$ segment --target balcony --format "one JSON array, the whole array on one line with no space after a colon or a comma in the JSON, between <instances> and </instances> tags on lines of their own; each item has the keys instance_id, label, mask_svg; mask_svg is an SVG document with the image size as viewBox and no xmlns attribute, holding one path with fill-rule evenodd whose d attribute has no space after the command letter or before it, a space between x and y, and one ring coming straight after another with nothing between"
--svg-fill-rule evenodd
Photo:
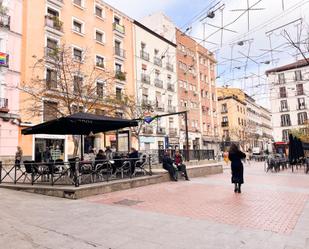
<instances>
[{"instance_id":1,"label":"balcony","mask_svg":"<svg viewBox=\"0 0 309 249\"><path fill-rule=\"evenodd\" d=\"M113 30L118 32L122 34L125 34L125 26L118 23L113 23Z\"/></svg>"},{"instance_id":2,"label":"balcony","mask_svg":"<svg viewBox=\"0 0 309 249\"><path fill-rule=\"evenodd\" d=\"M289 107L280 107L279 110L281 112L289 112L289 110L290 112Z\"/></svg>"},{"instance_id":3,"label":"balcony","mask_svg":"<svg viewBox=\"0 0 309 249\"><path fill-rule=\"evenodd\" d=\"M198 92L197 91L193 91L193 95L196 96L198 96Z\"/></svg>"},{"instance_id":4,"label":"balcony","mask_svg":"<svg viewBox=\"0 0 309 249\"><path fill-rule=\"evenodd\" d=\"M140 52L140 57L145 60L147 61L151 60L150 59L149 53L146 52L142 50Z\"/></svg>"},{"instance_id":5,"label":"balcony","mask_svg":"<svg viewBox=\"0 0 309 249\"><path fill-rule=\"evenodd\" d=\"M163 127L158 127L157 130L157 134L160 135L166 135L166 129Z\"/></svg>"},{"instance_id":6,"label":"balcony","mask_svg":"<svg viewBox=\"0 0 309 249\"><path fill-rule=\"evenodd\" d=\"M228 111L227 109L223 109L221 112L221 114L225 114L229 112Z\"/></svg>"},{"instance_id":7,"label":"balcony","mask_svg":"<svg viewBox=\"0 0 309 249\"><path fill-rule=\"evenodd\" d=\"M158 103L156 106L156 110L159 111L164 112L165 111L164 104Z\"/></svg>"},{"instance_id":8,"label":"balcony","mask_svg":"<svg viewBox=\"0 0 309 249\"><path fill-rule=\"evenodd\" d=\"M167 90L174 92L175 90L175 86L173 84L169 83L167 85Z\"/></svg>"},{"instance_id":9,"label":"balcony","mask_svg":"<svg viewBox=\"0 0 309 249\"><path fill-rule=\"evenodd\" d=\"M53 59L52 60L58 59L59 49L58 47L53 48L47 47L45 47L45 57L49 59Z\"/></svg>"},{"instance_id":10,"label":"balcony","mask_svg":"<svg viewBox=\"0 0 309 249\"><path fill-rule=\"evenodd\" d=\"M45 17L45 26L46 26L60 32L63 32L63 23L64 22L60 21L59 17L55 16L47 15Z\"/></svg>"},{"instance_id":11,"label":"balcony","mask_svg":"<svg viewBox=\"0 0 309 249\"><path fill-rule=\"evenodd\" d=\"M176 111L176 107L174 106L168 105L168 112L173 113L177 112Z\"/></svg>"},{"instance_id":12,"label":"balcony","mask_svg":"<svg viewBox=\"0 0 309 249\"><path fill-rule=\"evenodd\" d=\"M291 126L291 122L281 122L281 127L286 127Z\"/></svg>"},{"instance_id":13,"label":"balcony","mask_svg":"<svg viewBox=\"0 0 309 249\"><path fill-rule=\"evenodd\" d=\"M206 106L202 106L202 112L206 113L207 111L207 107Z\"/></svg>"},{"instance_id":14,"label":"balcony","mask_svg":"<svg viewBox=\"0 0 309 249\"><path fill-rule=\"evenodd\" d=\"M142 102L142 106L145 107L150 107L154 104L149 100L147 99L143 99Z\"/></svg>"},{"instance_id":15,"label":"balcony","mask_svg":"<svg viewBox=\"0 0 309 249\"><path fill-rule=\"evenodd\" d=\"M162 59L158 58L159 57L154 57L154 64L158 66L162 67Z\"/></svg>"},{"instance_id":16,"label":"balcony","mask_svg":"<svg viewBox=\"0 0 309 249\"><path fill-rule=\"evenodd\" d=\"M115 75L115 79L122 81L126 81L126 73L121 71L116 71Z\"/></svg>"},{"instance_id":17,"label":"balcony","mask_svg":"<svg viewBox=\"0 0 309 249\"><path fill-rule=\"evenodd\" d=\"M126 58L126 52L125 54L126 51L125 50L118 47L114 47L114 55L115 55L122 58Z\"/></svg>"},{"instance_id":18,"label":"balcony","mask_svg":"<svg viewBox=\"0 0 309 249\"><path fill-rule=\"evenodd\" d=\"M161 88L163 88L163 81L157 78L154 80L154 82L156 87Z\"/></svg>"},{"instance_id":19,"label":"balcony","mask_svg":"<svg viewBox=\"0 0 309 249\"><path fill-rule=\"evenodd\" d=\"M169 135L172 136L177 136L177 129L175 128L169 128Z\"/></svg>"},{"instance_id":20,"label":"balcony","mask_svg":"<svg viewBox=\"0 0 309 249\"><path fill-rule=\"evenodd\" d=\"M142 73L141 76L141 82L146 84L150 84L150 76L146 74Z\"/></svg>"},{"instance_id":21,"label":"balcony","mask_svg":"<svg viewBox=\"0 0 309 249\"><path fill-rule=\"evenodd\" d=\"M0 53L0 67L9 67L9 55L5 53L1 52Z\"/></svg>"},{"instance_id":22,"label":"balcony","mask_svg":"<svg viewBox=\"0 0 309 249\"><path fill-rule=\"evenodd\" d=\"M9 16L5 14L0 14L0 27L2 27L10 29L10 16Z\"/></svg>"},{"instance_id":23,"label":"balcony","mask_svg":"<svg viewBox=\"0 0 309 249\"><path fill-rule=\"evenodd\" d=\"M299 110L303 110L307 109L307 108L306 104L301 104L297 105L296 109Z\"/></svg>"},{"instance_id":24,"label":"balcony","mask_svg":"<svg viewBox=\"0 0 309 249\"><path fill-rule=\"evenodd\" d=\"M8 113L9 112L8 105L8 99L4 98L0 98L0 112Z\"/></svg>"},{"instance_id":25,"label":"balcony","mask_svg":"<svg viewBox=\"0 0 309 249\"><path fill-rule=\"evenodd\" d=\"M279 93L279 98L287 98L287 94L285 93Z\"/></svg>"},{"instance_id":26,"label":"balcony","mask_svg":"<svg viewBox=\"0 0 309 249\"><path fill-rule=\"evenodd\" d=\"M228 127L229 126L229 122L225 121L226 122L221 122L221 127Z\"/></svg>"},{"instance_id":27,"label":"balcony","mask_svg":"<svg viewBox=\"0 0 309 249\"><path fill-rule=\"evenodd\" d=\"M148 134L149 135L153 134L153 127L151 126L144 126L143 129L143 134Z\"/></svg>"},{"instance_id":28,"label":"balcony","mask_svg":"<svg viewBox=\"0 0 309 249\"><path fill-rule=\"evenodd\" d=\"M172 72L174 72L174 68L172 64L170 63L166 63L166 69Z\"/></svg>"}]
</instances>

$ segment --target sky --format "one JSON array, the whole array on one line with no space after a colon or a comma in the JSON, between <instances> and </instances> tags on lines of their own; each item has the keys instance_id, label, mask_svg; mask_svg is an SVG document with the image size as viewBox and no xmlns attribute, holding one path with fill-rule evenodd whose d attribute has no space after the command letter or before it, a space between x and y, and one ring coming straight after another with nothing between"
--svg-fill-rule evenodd
<instances>
[{"instance_id":1,"label":"sky","mask_svg":"<svg viewBox=\"0 0 309 249\"><path fill-rule=\"evenodd\" d=\"M294 42L297 41L297 36L301 37L300 40L307 36L308 26L309 1L305 0L249 0L249 5L259 10L253 10L249 12L249 28L248 25L248 13L238 9L247 9L247 0L207 0L192 0L189 5L187 0L158 0L154 1L130 0L107 0L105 1L134 18L138 20L145 16L158 11L163 11L174 21L176 25L184 30L189 27L193 27L187 34L198 39L200 41L206 38L205 46L212 51L215 52L218 63L217 75L219 76L217 80L217 85L221 86L240 87L253 97L262 105L269 107L269 98L268 93L270 89L270 85L267 81L265 74L266 70L282 65L294 62L297 59L302 59L301 55L295 56L296 49L287 43L287 32ZM201 22L199 17L195 22L191 23L192 18L205 9L205 13L210 10L211 5L215 7L211 10L216 10L214 18L207 18ZM282 28L279 27L300 18L303 19ZM223 20L223 26L233 32L225 30L221 33L221 20ZM237 45L240 41L244 41L242 46ZM280 47L271 53L269 49L274 49ZM223 33L222 45L220 39Z\"/></svg>"}]
</instances>

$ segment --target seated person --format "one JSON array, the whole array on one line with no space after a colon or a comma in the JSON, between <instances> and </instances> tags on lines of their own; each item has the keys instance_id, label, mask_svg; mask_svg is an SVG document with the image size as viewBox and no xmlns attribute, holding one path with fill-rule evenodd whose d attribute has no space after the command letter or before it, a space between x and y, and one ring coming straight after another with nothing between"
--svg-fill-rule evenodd
<instances>
[{"instance_id":1,"label":"seated person","mask_svg":"<svg viewBox=\"0 0 309 249\"><path fill-rule=\"evenodd\" d=\"M175 167L173 165L173 159L171 157L171 150L169 149L168 148L165 152L162 163L163 163L163 169L167 170L168 171L170 176L172 180L177 181L178 181L177 176L177 171Z\"/></svg>"},{"instance_id":2,"label":"seated person","mask_svg":"<svg viewBox=\"0 0 309 249\"><path fill-rule=\"evenodd\" d=\"M186 169L186 165L184 164L183 163L183 157L180 152L179 150L176 150L174 159L174 163L176 164L178 171L181 171L183 176L184 176L187 181L189 181L189 180Z\"/></svg>"},{"instance_id":3,"label":"seated person","mask_svg":"<svg viewBox=\"0 0 309 249\"><path fill-rule=\"evenodd\" d=\"M131 151L128 155L128 158L132 159L130 160L131 166L131 174L134 174L135 168L135 163L139 160L139 156L138 151L134 148L132 146Z\"/></svg>"},{"instance_id":4,"label":"seated person","mask_svg":"<svg viewBox=\"0 0 309 249\"><path fill-rule=\"evenodd\" d=\"M116 152L113 158L114 162L112 165L112 174L115 174L116 173L116 169L121 167L122 165L123 160L121 160L121 157L119 153L117 152Z\"/></svg>"},{"instance_id":5,"label":"seated person","mask_svg":"<svg viewBox=\"0 0 309 249\"><path fill-rule=\"evenodd\" d=\"M97 154L95 158L95 166L99 164L102 164L107 158L103 150L101 149L100 149Z\"/></svg>"}]
</instances>

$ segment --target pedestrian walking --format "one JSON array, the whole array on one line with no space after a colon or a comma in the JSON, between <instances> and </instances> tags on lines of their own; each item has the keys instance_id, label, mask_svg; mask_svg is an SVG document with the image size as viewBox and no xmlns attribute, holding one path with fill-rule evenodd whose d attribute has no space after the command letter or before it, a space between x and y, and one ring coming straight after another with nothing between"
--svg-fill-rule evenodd
<instances>
[{"instance_id":1,"label":"pedestrian walking","mask_svg":"<svg viewBox=\"0 0 309 249\"><path fill-rule=\"evenodd\" d=\"M246 157L245 153L241 152L236 144L232 144L229 151L229 159L231 162L231 166L232 176L231 180L235 185L234 192L237 193L241 193L241 184L245 183L244 182L243 175L243 165L241 161L241 160L246 158Z\"/></svg>"},{"instance_id":2,"label":"pedestrian walking","mask_svg":"<svg viewBox=\"0 0 309 249\"><path fill-rule=\"evenodd\" d=\"M20 164L22 160L23 152L20 146L17 146L17 150L15 156L15 167L18 169L20 169Z\"/></svg>"},{"instance_id":3,"label":"pedestrian walking","mask_svg":"<svg viewBox=\"0 0 309 249\"><path fill-rule=\"evenodd\" d=\"M183 162L183 157L178 149L177 149L175 153L174 160L174 162L177 167L178 171L181 171L182 173L182 177L183 175L188 182L189 180L189 178L187 173L186 166Z\"/></svg>"},{"instance_id":4,"label":"pedestrian walking","mask_svg":"<svg viewBox=\"0 0 309 249\"><path fill-rule=\"evenodd\" d=\"M171 150L169 149L168 148L165 152L163 159L163 168L168 171L172 180L177 181L178 181L177 176L177 171L175 167L173 165L173 159L171 157Z\"/></svg>"}]
</instances>

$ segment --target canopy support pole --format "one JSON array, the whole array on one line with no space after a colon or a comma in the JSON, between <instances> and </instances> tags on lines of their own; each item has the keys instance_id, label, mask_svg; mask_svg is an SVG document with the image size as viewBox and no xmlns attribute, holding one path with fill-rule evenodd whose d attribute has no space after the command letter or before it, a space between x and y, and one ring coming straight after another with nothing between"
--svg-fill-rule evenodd
<instances>
[{"instance_id":1,"label":"canopy support pole","mask_svg":"<svg viewBox=\"0 0 309 249\"><path fill-rule=\"evenodd\" d=\"M81 154L80 152L81 156L81 161L85 160L84 159L84 137L85 136L81 135Z\"/></svg>"}]
</instances>

